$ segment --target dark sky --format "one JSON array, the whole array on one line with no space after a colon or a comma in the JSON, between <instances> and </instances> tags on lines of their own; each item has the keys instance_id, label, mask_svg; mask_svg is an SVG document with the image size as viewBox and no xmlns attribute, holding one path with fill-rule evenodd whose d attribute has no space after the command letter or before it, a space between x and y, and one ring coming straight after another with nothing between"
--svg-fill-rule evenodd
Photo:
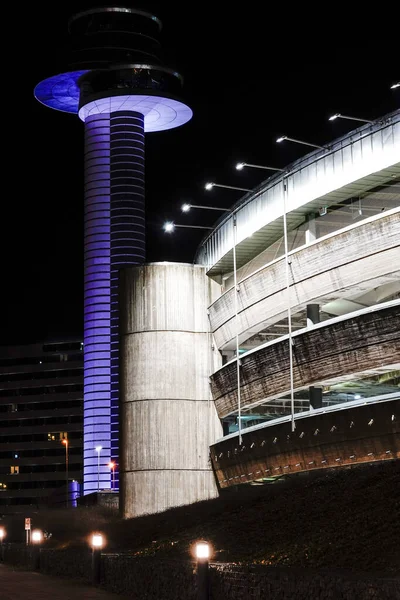
<instances>
[{"instance_id":1,"label":"dark sky","mask_svg":"<svg viewBox=\"0 0 400 600\"><path fill-rule=\"evenodd\" d=\"M333 111L372 119L400 107L400 93L388 88L400 77L397 27L381 4L377 15L367 14L364 20L333 5L314 5L319 8L305 9L306 3L220 2L185 2L141 3L142 8L155 8L164 23L162 40L166 53L185 76L185 99L194 111L194 119L184 127L167 132L149 134L146 139L147 260L192 261L203 233L182 230L168 237L161 226L166 219L209 225L216 214L201 212L183 217L178 209L184 200L229 206L239 199L237 193L214 189L209 195L202 187L207 180L246 187L258 184L263 176L259 171L236 172L232 166L239 160L282 167L307 152L305 147L289 143L278 145L273 141L282 133L319 144L329 141L354 127L348 121L327 122L327 118ZM64 70L57 56L65 41L67 18L74 12L94 5L87 2L37 2L28 3L3 20L3 27L9 28L9 51L5 54L8 101L3 109L3 187L1 233L2 270L0 344L36 341L61 334L79 334L82 329L83 278L83 126L77 117L45 108L33 98L33 87L42 79Z\"/></svg>"}]
</instances>

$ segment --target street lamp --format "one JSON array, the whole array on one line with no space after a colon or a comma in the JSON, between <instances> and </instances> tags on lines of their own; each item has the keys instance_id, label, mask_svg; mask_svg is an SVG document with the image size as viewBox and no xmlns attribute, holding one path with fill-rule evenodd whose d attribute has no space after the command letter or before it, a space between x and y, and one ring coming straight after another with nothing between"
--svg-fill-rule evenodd
<instances>
[{"instance_id":1,"label":"street lamp","mask_svg":"<svg viewBox=\"0 0 400 600\"><path fill-rule=\"evenodd\" d=\"M236 330L236 353L237 375L238 414L238 423L239 445L242 445L241 422L241 399L240 376L239 340L238 304L237 268L236 252L237 240L237 220L236 213L231 209L219 207L189 204L185 203L181 208L183 212L187 212L192 208L198 209L213 210L227 212L232 214L233 240L233 248L232 246L233 258L234 286L234 306ZM223 187L230 187L228 186L220 186Z\"/></svg>"},{"instance_id":2,"label":"street lamp","mask_svg":"<svg viewBox=\"0 0 400 600\"><path fill-rule=\"evenodd\" d=\"M337 113L329 117L328 121L333 121L339 118L347 120L351 120L360 122L369 123L373 123L373 121L351 116L344 115L340 113Z\"/></svg>"},{"instance_id":3,"label":"street lamp","mask_svg":"<svg viewBox=\"0 0 400 600\"><path fill-rule=\"evenodd\" d=\"M278 137L276 140L277 143L280 143L286 140L290 141L304 145L320 149L329 149L325 146L322 146L307 142L293 138L292 138L285 135Z\"/></svg>"},{"instance_id":4,"label":"street lamp","mask_svg":"<svg viewBox=\"0 0 400 600\"><path fill-rule=\"evenodd\" d=\"M210 182L205 184L205 189L209 191L210 190L214 187L216 187L234 190L246 192L250 192L252 190L248 189L234 186L219 184L212 182Z\"/></svg>"},{"instance_id":5,"label":"street lamp","mask_svg":"<svg viewBox=\"0 0 400 600\"><path fill-rule=\"evenodd\" d=\"M95 451L97 452L98 458L98 493L100 489L100 453L102 449L102 446L100 445L95 447Z\"/></svg>"},{"instance_id":6,"label":"street lamp","mask_svg":"<svg viewBox=\"0 0 400 600\"><path fill-rule=\"evenodd\" d=\"M163 227L165 232L168 233L173 233L176 227L177 228L183 228L196 229L209 230L213 229L213 227L201 226L193 225L177 224L173 222L166 222Z\"/></svg>"},{"instance_id":7,"label":"street lamp","mask_svg":"<svg viewBox=\"0 0 400 600\"><path fill-rule=\"evenodd\" d=\"M275 171L284 171L284 169L254 164L243 162L241 162L236 164L236 169L239 170L243 170L244 167L249 167L259 169Z\"/></svg>"},{"instance_id":8,"label":"street lamp","mask_svg":"<svg viewBox=\"0 0 400 600\"><path fill-rule=\"evenodd\" d=\"M114 461L110 461L108 465L111 470L112 474L112 487L111 485L112 490L115 490L115 470L116 464Z\"/></svg>"},{"instance_id":9,"label":"street lamp","mask_svg":"<svg viewBox=\"0 0 400 600\"><path fill-rule=\"evenodd\" d=\"M69 482L69 458L68 454L69 446L68 439L64 438L61 443L65 445L65 454L66 474L66 506L68 509L69 499L69 492L68 488Z\"/></svg>"},{"instance_id":10,"label":"street lamp","mask_svg":"<svg viewBox=\"0 0 400 600\"><path fill-rule=\"evenodd\" d=\"M191 208L198 209L202 209L220 211L228 212L232 212L232 210L227 208L201 205L190 204L184 203L181 208L182 212L189 212Z\"/></svg>"}]
</instances>

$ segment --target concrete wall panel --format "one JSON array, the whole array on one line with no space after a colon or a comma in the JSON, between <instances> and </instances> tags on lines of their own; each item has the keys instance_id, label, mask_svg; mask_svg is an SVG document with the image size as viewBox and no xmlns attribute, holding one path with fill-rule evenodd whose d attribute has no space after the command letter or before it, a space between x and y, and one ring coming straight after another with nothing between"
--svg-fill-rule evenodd
<instances>
[{"instance_id":1,"label":"concrete wall panel","mask_svg":"<svg viewBox=\"0 0 400 600\"><path fill-rule=\"evenodd\" d=\"M125 336L122 340L123 353L125 358L122 365L124 384L124 388L129 394L129 400L171 398L187 400L208 400L210 395L209 386L209 376L215 366L219 365L219 360L211 348L211 337L209 333L197 333L177 331L154 331Z\"/></svg>"},{"instance_id":2,"label":"concrete wall panel","mask_svg":"<svg viewBox=\"0 0 400 600\"><path fill-rule=\"evenodd\" d=\"M155 263L139 267L135 273L134 277L127 277L123 275L121 280L124 290L124 295L132 300L128 305L122 307L122 319L121 332L128 333L147 331L176 331L209 332L209 324L207 318L207 311L203 309L207 304L208 297L212 302L219 296L220 286L213 281L204 278L204 268L185 264L167 263Z\"/></svg>"},{"instance_id":3,"label":"concrete wall panel","mask_svg":"<svg viewBox=\"0 0 400 600\"><path fill-rule=\"evenodd\" d=\"M125 452L125 460L131 472L150 470L201 471L209 469L209 439L216 440L220 434L220 424L215 418L215 409L212 401L205 402L172 400L165 399L123 403L123 423L125 439L131 439L133 443L128 443Z\"/></svg>"},{"instance_id":4,"label":"concrete wall panel","mask_svg":"<svg viewBox=\"0 0 400 600\"><path fill-rule=\"evenodd\" d=\"M120 476L121 482L120 503L122 516L129 517L162 511L172 507L210 498L218 494L209 459L209 447L221 434L221 427L210 392L209 375L221 366L221 357L214 347L207 317L207 307L218 292L218 285L207 278L203 267L183 264L157 263L127 270L121 274L121 393L120 400L121 434Z\"/></svg>"},{"instance_id":5,"label":"concrete wall panel","mask_svg":"<svg viewBox=\"0 0 400 600\"><path fill-rule=\"evenodd\" d=\"M134 507L131 515L127 514L126 516L138 516L142 514L150 514L163 511L175 506L185 505L215 497L216 493L215 475L210 468L205 471L187 471L180 469L176 471L159 470L155 471L146 471L134 473L126 473L125 478L125 492L124 502L125 506Z\"/></svg>"}]
</instances>

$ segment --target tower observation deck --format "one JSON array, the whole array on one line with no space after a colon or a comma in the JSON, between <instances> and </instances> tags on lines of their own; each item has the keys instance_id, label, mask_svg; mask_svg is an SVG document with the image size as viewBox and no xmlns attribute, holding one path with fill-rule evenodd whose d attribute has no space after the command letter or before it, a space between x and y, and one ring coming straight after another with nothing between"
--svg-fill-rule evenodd
<instances>
[{"instance_id":1,"label":"tower observation deck","mask_svg":"<svg viewBox=\"0 0 400 600\"><path fill-rule=\"evenodd\" d=\"M118 272L123 267L141 264L145 261L144 134L178 127L191 119L192 111L181 99L183 79L180 74L162 63L159 36L163 23L155 16L145 11L121 7L104 7L90 9L75 15L69 21L70 46L68 70L44 80L35 87L34 95L41 103L56 110L77 114L84 123L85 135L84 169L85 177L84 284L84 494L111 487L111 472L107 465L110 460L118 462L119 426Z\"/></svg>"}]
</instances>

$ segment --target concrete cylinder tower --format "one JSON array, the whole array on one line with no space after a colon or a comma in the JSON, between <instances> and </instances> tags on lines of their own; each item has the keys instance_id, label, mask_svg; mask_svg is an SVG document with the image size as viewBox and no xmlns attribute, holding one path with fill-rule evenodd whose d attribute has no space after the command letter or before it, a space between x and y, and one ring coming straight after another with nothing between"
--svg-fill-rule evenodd
<instances>
[{"instance_id":1,"label":"concrete cylinder tower","mask_svg":"<svg viewBox=\"0 0 400 600\"><path fill-rule=\"evenodd\" d=\"M209 375L221 366L221 356L213 345L206 308L219 296L220 286L207 277L203 266L174 263L156 263L127 269L122 272L120 289L121 379L120 388L121 404L120 509L123 517L129 518L211 498L218 492L209 460L209 446L222 435L222 430L210 392Z\"/></svg>"},{"instance_id":2,"label":"concrete cylinder tower","mask_svg":"<svg viewBox=\"0 0 400 600\"><path fill-rule=\"evenodd\" d=\"M121 267L143 263L145 259L144 152L144 133L178 127L190 120L193 111L180 100L182 83L180 74L162 64L159 36L162 25L157 17L144 11L119 6L95 8L80 13L70 18L69 29L71 44L67 71L44 80L35 87L35 97L48 107L71 113L78 113L85 126L85 144L84 341L84 494L111 487L111 474L107 464L111 459L118 464L119 433L118 278Z\"/></svg>"}]
</instances>

